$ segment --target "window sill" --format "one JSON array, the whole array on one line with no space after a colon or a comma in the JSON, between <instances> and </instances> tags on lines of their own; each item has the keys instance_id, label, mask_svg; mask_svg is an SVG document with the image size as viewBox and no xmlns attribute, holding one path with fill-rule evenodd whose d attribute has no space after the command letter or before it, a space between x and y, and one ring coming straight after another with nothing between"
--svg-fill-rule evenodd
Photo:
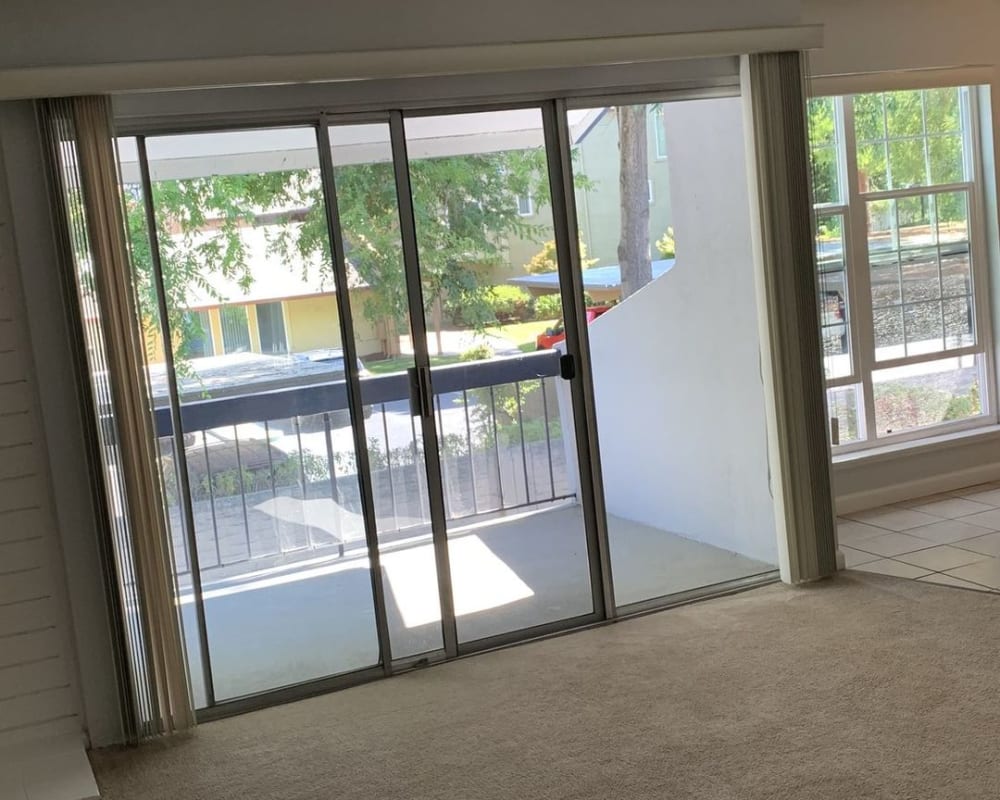
<instances>
[{"instance_id":1,"label":"window sill","mask_svg":"<svg viewBox=\"0 0 1000 800\"><path fill-rule=\"evenodd\" d=\"M1000 441L1000 425L992 423L970 429L942 434L925 438L878 446L836 455L831 459L834 466L862 461L869 463L895 459L902 455L912 455L958 447L967 444L972 440L977 442L995 439Z\"/></svg>"}]
</instances>

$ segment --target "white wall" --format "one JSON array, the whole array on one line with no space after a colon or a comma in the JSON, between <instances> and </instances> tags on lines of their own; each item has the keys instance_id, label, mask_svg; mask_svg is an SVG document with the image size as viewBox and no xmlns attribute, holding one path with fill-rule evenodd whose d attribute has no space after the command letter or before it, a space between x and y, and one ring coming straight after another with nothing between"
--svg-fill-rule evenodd
<instances>
[{"instance_id":1,"label":"white wall","mask_svg":"<svg viewBox=\"0 0 1000 800\"><path fill-rule=\"evenodd\" d=\"M20 331L18 353L29 372L32 416L44 425L44 440L39 430L34 456L39 475L46 475L46 487L39 499L39 513L45 517L45 535L62 554L51 574L55 594L68 596L71 610L54 619L57 631L71 636L76 645L84 717L76 719L77 730L85 728L94 744L109 744L121 737L111 643L92 499L82 436L83 423L73 384L73 369L46 187L46 177L32 103L0 103L0 197L4 203L0 221L0 249L0 285L10 287L9 303ZM6 530L0 519L0 541Z\"/></svg>"},{"instance_id":2,"label":"white wall","mask_svg":"<svg viewBox=\"0 0 1000 800\"><path fill-rule=\"evenodd\" d=\"M208 3L197 0L97 0L93 2L69 3L58 0L6 0L0 30L0 68L178 59L333 52L580 38L586 37L776 26L797 23L799 0L756 0L752 3L729 0L630 0L613 4L599 0L507 0L501 3L470 2L466 0L423 0L419 2L353 2L216 0Z\"/></svg>"},{"instance_id":3,"label":"white wall","mask_svg":"<svg viewBox=\"0 0 1000 800\"><path fill-rule=\"evenodd\" d=\"M776 531L768 479L764 399L759 368L758 333L740 99L731 98L665 104L666 147L671 159L670 194L678 240L675 268L590 325L599 436L608 512L771 563L777 563Z\"/></svg>"},{"instance_id":4,"label":"white wall","mask_svg":"<svg viewBox=\"0 0 1000 800\"><path fill-rule=\"evenodd\" d=\"M0 748L47 734L80 732L81 725L70 623L64 588L63 561L53 512L46 445L38 414L39 403L17 266L18 261L9 198L0 186Z\"/></svg>"},{"instance_id":5,"label":"white wall","mask_svg":"<svg viewBox=\"0 0 1000 800\"><path fill-rule=\"evenodd\" d=\"M824 48L811 54L810 69L813 75L833 75L911 69L921 69L975 65L997 65L1000 61L1000 49L997 45L996 33L1000 26L1000 3L993 0L890 0L802 0L802 22L824 24Z\"/></svg>"}]
</instances>

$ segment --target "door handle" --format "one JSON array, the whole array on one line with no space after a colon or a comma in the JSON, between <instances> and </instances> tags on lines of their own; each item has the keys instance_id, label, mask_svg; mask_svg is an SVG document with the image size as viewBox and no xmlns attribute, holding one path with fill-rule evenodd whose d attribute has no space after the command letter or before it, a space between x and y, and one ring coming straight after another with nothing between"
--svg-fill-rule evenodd
<instances>
[{"instance_id":1,"label":"door handle","mask_svg":"<svg viewBox=\"0 0 1000 800\"><path fill-rule=\"evenodd\" d=\"M411 416L418 416L424 418L430 418L433 414L433 399L430 371L428 367L412 367L407 370L409 380Z\"/></svg>"},{"instance_id":2,"label":"door handle","mask_svg":"<svg viewBox=\"0 0 1000 800\"><path fill-rule=\"evenodd\" d=\"M570 354L562 354L559 360L560 374L562 379L569 381L573 380L576 376L576 370L574 357Z\"/></svg>"},{"instance_id":3,"label":"door handle","mask_svg":"<svg viewBox=\"0 0 1000 800\"><path fill-rule=\"evenodd\" d=\"M420 389L420 383L417 367L411 367L407 369L407 374L409 383L410 405L410 416L423 417L422 400L422 393Z\"/></svg>"}]
</instances>

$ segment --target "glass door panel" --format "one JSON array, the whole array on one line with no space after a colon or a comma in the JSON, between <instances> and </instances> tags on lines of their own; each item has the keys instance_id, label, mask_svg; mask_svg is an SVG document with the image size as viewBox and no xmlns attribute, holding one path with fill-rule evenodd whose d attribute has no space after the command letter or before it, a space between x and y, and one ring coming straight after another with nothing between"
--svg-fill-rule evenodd
<instances>
[{"instance_id":1,"label":"glass door panel","mask_svg":"<svg viewBox=\"0 0 1000 800\"><path fill-rule=\"evenodd\" d=\"M181 600L190 652L197 652L198 629L191 559L183 546L181 505L189 502L194 519L207 645L217 702L375 665L380 661L372 588L346 388L336 285L333 278L315 130L300 128L190 134L149 138L146 143L172 339L167 345L153 325L145 331L166 488L171 510L171 525L178 543ZM125 191L140 294L156 291L149 277L149 246L135 192ZM171 438L166 346L170 348L179 395L189 496L181 499L176 470L181 461ZM126 154L123 170L127 183L137 173Z\"/></svg>"},{"instance_id":2,"label":"glass door panel","mask_svg":"<svg viewBox=\"0 0 1000 800\"><path fill-rule=\"evenodd\" d=\"M775 527L768 479L764 405L759 369L758 336L740 98L724 98L570 110L567 120L572 140L582 280L590 308L587 326L615 598L619 607L768 572L777 564Z\"/></svg>"},{"instance_id":3,"label":"glass door panel","mask_svg":"<svg viewBox=\"0 0 1000 800\"><path fill-rule=\"evenodd\" d=\"M393 659L406 658L443 648L438 582L429 506L429 491L420 421L412 412L409 372L416 366L409 316L400 222L389 128L387 123L332 126L328 128L339 221L348 278L353 342L359 357L365 433L390 641Z\"/></svg>"},{"instance_id":4,"label":"glass door panel","mask_svg":"<svg viewBox=\"0 0 1000 800\"><path fill-rule=\"evenodd\" d=\"M478 113L406 118L405 127L437 438L440 457L452 589L459 642L468 642L593 613L594 609L587 538L579 490L570 384L559 377L560 357L565 348L542 115L536 108Z\"/></svg>"}]
</instances>

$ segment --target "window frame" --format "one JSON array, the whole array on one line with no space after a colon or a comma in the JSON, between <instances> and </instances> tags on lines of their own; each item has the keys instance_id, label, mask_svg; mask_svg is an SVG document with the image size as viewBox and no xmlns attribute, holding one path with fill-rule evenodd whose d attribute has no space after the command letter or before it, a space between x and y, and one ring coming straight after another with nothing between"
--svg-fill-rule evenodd
<instances>
[{"instance_id":1,"label":"window frame","mask_svg":"<svg viewBox=\"0 0 1000 800\"><path fill-rule=\"evenodd\" d=\"M850 355L850 374L823 379L828 404L830 389L856 387L861 398L857 440L833 445L827 410L828 435L833 455L852 453L998 424L996 382L990 300L990 270L987 235L978 85L954 84L938 87L959 89L965 181L862 192L860 188L853 100L860 94L902 91L904 86L835 95L816 95L815 99L830 97L834 100L835 140L840 202L813 204L814 222L822 215L843 214L842 236ZM974 345L879 361L875 357L874 313L871 292L867 210L869 202L950 192L968 193L968 236L971 279ZM950 421L879 435L875 423L874 375L877 371L964 356L975 356L980 377L981 414L970 418ZM818 279L818 261L814 248L814 269Z\"/></svg>"},{"instance_id":2,"label":"window frame","mask_svg":"<svg viewBox=\"0 0 1000 800\"><path fill-rule=\"evenodd\" d=\"M535 215L535 208L533 198L531 194L521 194L516 196L516 205L518 217L529 218ZM526 201L526 205L527 211L522 211L522 200Z\"/></svg>"}]
</instances>

